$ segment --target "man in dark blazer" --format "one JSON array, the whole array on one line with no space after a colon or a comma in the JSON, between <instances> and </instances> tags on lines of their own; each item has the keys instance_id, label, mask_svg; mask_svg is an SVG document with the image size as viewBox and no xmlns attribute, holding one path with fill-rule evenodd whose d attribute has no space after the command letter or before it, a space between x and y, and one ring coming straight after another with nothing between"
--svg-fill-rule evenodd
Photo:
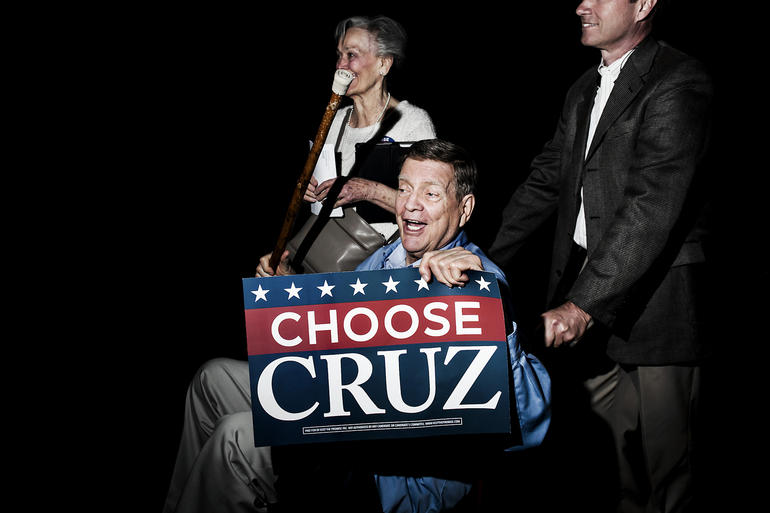
<instances>
[{"instance_id":1,"label":"man in dark blazer","mask_svg":"<svg viewBox=\"0 0 770 513\"><path fill-rule=\"evenodd\" d=\"M555 135L533 161L530 175L512 196L503 213L503 223L488 254L500 265L508 265L527 237L557 212L548 295L551 309L543 314L546 347L562 347L589 386L593 405L611 427L618 456L621 511L641 511L650 504L654 511L685 511L692 501L691 444L693 409L699 395L700 365L707 354L698 301L698 280L705 260L703 210L707 177L699 169L706 148L712 95L711 79L697 61L651 37L653 14L661 0L583 0L576 10L582 25L582 44L600 49L602 60L598 70L592 67L569 89ZM580 358L593 354L590 365Z\"/></svg>"}]
</instances>

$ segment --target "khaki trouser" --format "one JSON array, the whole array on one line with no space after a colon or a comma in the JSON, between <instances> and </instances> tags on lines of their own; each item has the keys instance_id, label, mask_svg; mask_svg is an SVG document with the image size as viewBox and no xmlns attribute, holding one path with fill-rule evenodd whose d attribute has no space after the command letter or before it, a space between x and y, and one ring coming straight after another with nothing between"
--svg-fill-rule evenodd
<instances>
[{"instance_id":1,"label":"khaki trouser","mask_svg":"<svg viewBox=\"0 0 770 513\"><path fill-rule=\"evenodd\" d=\"M250 395L248 362L228 359L215 359L204 364L193 379L188 389L182 437L163 513L215 512L220 513L250 511L267 511L267 503L276 503L275 479L269 447L254 447L253 425Z\"/></svg>"}]
</instances>

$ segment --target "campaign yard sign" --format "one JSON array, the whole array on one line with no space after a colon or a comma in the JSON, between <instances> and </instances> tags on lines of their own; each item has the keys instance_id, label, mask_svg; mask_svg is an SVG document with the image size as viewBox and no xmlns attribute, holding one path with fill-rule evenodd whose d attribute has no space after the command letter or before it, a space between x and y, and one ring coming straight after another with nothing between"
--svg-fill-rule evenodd
<instances>
[{"instance_id":1,"label":"campaign yard sign","mask_svg":"<svg viewBox=\"0 0 770 513\"><path fill-rule=\"evenodd\" d=\"M414 267L397 269L252 278L242 280L256 446L337 441L416 437L453 434L507 433L511 432L507 345L500 292L494 273L469 271L469 282L463 287L448 287L433 280L426 284Z\"/></svg>"}]
</instances>

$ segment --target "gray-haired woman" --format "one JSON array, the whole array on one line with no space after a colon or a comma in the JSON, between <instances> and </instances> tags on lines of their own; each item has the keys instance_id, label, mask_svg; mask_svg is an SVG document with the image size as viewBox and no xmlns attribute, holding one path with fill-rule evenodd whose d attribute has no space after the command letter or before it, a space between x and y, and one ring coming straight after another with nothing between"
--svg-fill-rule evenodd
<instances>
[{"instance_id":1,"label":"gray-haired woman","mask_svg":"<svg viewBox=\"0 0 770 513\"><path fill-rule=\"evenodd\" d=\"M356 160L355 150L356 144L370 141L375 136L380 140L399 142L412 142L437 137L432 120L426 111L406 101L400 101L393 97L388 89L388 77L397 69L404 58L407 38L404 28L393 19L383 16L373 18L357 16L340 21L336 27L335 36L337 43L337 67L353 72L355 77L348 88L346 96L352 100L352 104L339 109L329 130L327 142L336 143L336 152L341 154L339 175L347 177ZM390 213L394 212L396 190L372 179L356 176L348 179L338 196L335 206L341 206L363 201L368 201ZM324 201L335 178L319 183L312 178L304 198L309 202ZM371 222L372 226L387 238L398 229L394 222ZM383 121L392 113L397 113L395 122L389 123Z\"/></svg>"}]
</instances>

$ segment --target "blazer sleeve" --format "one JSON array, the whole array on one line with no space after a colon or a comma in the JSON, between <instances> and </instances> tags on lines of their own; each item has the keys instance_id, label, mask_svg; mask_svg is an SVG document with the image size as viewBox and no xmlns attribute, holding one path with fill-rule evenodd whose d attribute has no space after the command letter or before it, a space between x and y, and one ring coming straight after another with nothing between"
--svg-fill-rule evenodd
<instances>
[{"instance_id":1,"label":"blazer sleeve","mask_svg":"<svg viewBox=\"0 0 770 513\"><path fill-rule=\"evenodd\" d=\"M662 78L645 97L640 113L632 163L623 188L623 198L581 273L568 295L569 299L607 326L611 326L625 306L634 302L634 296L653 269L667 259L673 250L675 256L682 242L677 235L686 216L698 164L706 145L712 94L711 80L698 62L690 59Z\"/></svg>"}]
</instances>

